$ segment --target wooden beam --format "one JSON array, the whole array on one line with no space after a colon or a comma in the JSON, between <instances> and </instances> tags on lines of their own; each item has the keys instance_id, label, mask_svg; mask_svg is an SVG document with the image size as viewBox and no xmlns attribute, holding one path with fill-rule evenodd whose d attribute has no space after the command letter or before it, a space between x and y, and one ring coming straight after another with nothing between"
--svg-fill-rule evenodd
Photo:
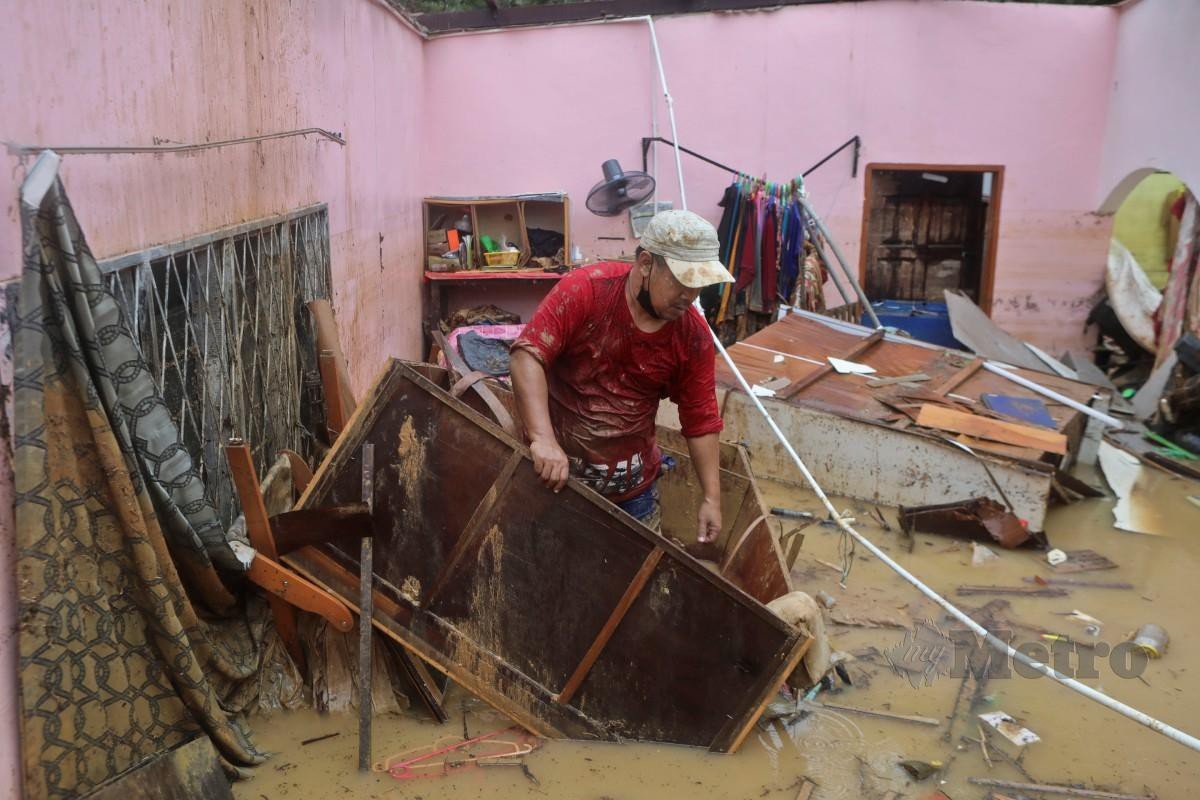
<instances>
[{"instance_id":1,"label":"wooden beam","mask_svg":"<svg viewBox=\"0 0 1200 800\"><path fill-rule=\"evenodd\" d=\"M798 632L790 638L776 655L778 664L775 670L768 669L764 678L760 684L755 704L741 719L731 719L712 742L709 749L713 752L733 753L738 750L763 713L781 685L785 682L815 640L802 633Z\"/></svg>"},{"instance_id":2,"label":"wooden beam","mask_svg":"<svg viewBox=\"0 0 1200 800\"><path fill-rule=\"evenodd\" d=\"M786 400L792 399L813 384L822 379L834 371L832 365L827 362L816 368L780 391L779 397ZM877 330L867 337L859 341L852 347L834 357L842 360L851 361L861 357L876 345L884 339L884 330Z\"/></svg>"},{"instance_id":3,"label":"wooden beam","mask_svg":"<svg viewBox=\"0 0 1200 800\"><path fill-rule=\"evenodd\" d=\"M246 575L248 580L295 607L321 616L339 631L348 632L353 628L353 618L348 608L341 600L300 576L292 570L260 553L256 554Z\"/></svg>"},{"instance_id":4,"label":"wooden beam","mask_svg":"<svg viewBox=\"0 0 1200 800\"><path fill-rule=\"evenodd\" d=\"M231 439L226 448L226 455L234 485L239 497L245 521L248 538L256 551L272 561L278 560L278 555L270 529L269 520L249 448L241 439ZM302 673L306 673L306 660L300 642L295 612L292 606L278 594L270 593L267 597L278 632L289 654Z\"/></svg>"},{"instance_id":5,"label":"wooden beam","mask_svg":"<svg viewBox=\"0 0 1200 800\"><path fill-rule=\"evenodd\" d=\"M932 389L934 393L945 396L975 375L983 366L984 362L984 358L975 358Z\"/></svg>"},{"instance_id":6,"label":"wooden beam","mask_svg":"<svg viewBox=\"0 0 1200 800\"><path fill-rule=\"evenodd\" d=\"M346 425L346 416L342 400L341 387L335 354L328 350L322 350L319 355L319 364L326 409L326 425L330 441L335 441Z\"/></svg>"},{"instance_id":7,"label":"wooden beam","mask_svg":"<svg viewBox=\"0 0 1200 800\"><path fill-rule=\"evenodd\" d=\"M663 549L655 546L647 556L611 613L608 619L561 691L554 697L557 702L565 704L573 697L633 603L639 595L652 575L663 555Z\"/></svg>"},{"instance_id":8,"label":"wooden beam","mask_svg":"<svg viewBox=\"0 0 1200 800\"><path fill-rule=\"evenodd\" d=\"M421 604L425 608L431 607L448 582L457 572L466 554L475 548L482 540L487 530L485 524L497 502L509 484L517 467L523 459L520 451L514 451L489 489L475 509L456 542L452 550L433 582L428 593Z\"/></svg>"},{"instance_id":9,"label":"wooden beam","mask_svg":"<svg viewBox=\"0 0 1200 800\"><path fill-rule=\"evenodd\" d=\"M939 429L1018 446L1065 455L1068 449L1067 436L1043 428L997 420L931 404L921 406L916 423L924 427Z\"/></svg>"}]
</instances>

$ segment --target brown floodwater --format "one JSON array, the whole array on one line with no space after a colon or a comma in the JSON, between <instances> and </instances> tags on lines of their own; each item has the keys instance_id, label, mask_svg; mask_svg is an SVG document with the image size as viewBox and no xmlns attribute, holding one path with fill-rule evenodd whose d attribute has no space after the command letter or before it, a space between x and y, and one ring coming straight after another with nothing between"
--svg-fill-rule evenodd
<instances>
[{"instance_id":1,"label":"brown floodwater","mask_svg":"<svg viewBox=\"0 0 1200 800\"><path fill-rule=\"evenodd\" d=\"M844 588L838 571L819 562L840 563L840 535L830 527L810 526L793 574L799 587L811 593L823 589L837 599L829 629L834 649L853 655L847 669L854 684L818 695L817 702L939 719L939 727L820 709L793 721L778 719L760 726L736 755L718 755L679 746L548 741L523 758L524 766L461 767L414 780L398 780L385 773L357 774L356 719L352 714L282 713L250 720L257 745L276 754L250 779L234 786L235 797L245 800L344 796L418 799L539 797L600 798L795 798L804 777L818 784L812 800L882 798L890 791L918 800L939 789L954 800L988 798L989 789L968 783L970 777L1077 784L1174 800L1200 797L1200 755L1044 677L996 676L985 682L975 709L966 709L976 687L969 681L949 742L946 721L962 684L949 655L927 676L892 667L887 658L907 650L905 626L952 636L953 627L939 608L860 548ZM1047 530L1053 546L1068 550L1090 548L1115 561L1120 568L1055 576L1037 551L997 551L998 560L972 567L970 543L917 533L911 554L897 530L894 510L882 509L891 533L866 516L870 507L853 499L834 501L857 517L856 527L932 587L963 608L980 609L994 596L955 596L958 585L1029 586L1021 579L1036 576L1134 584L1132 590L1072 587L1066 597L1010 597L996 624L1013 631L1018 642L1037 642L1039 627L1095 645L1093 653L1118 644L1144 623L1157 623L1172 635L1164 657L1131 665L1138 676L1107 658L1095 657L1095 676L1082 681L1192 735L1200 735L1200 509L1187 499L1200 494L1200 484L1154 471L1139 492L1165 522L1166 536L1123 533L1112 528L1112 499L1091 499L1051 510ZM506 719L459 689L447 698L452 721L439 726L417 712L377 717L374 728L376 758L462 737L506 728ZM1042 739L1020 749L992 732L989 767L979 746L960 737L979 738L977 713L1005 711ZM778 483L759 482L769 505L817 511L818 503L808 491ZM917 783L897 764L905 759L942 762L942 771ZM1078 609L1103 623L1095 636L1066 614ZM299 741L336 731L339 736L304 746ZM1020 758L1022 773L995 750ZM864 622L901 627L861 627ZM1096 474L1081 475L1100 486Z\"/></svg>"}]
</instances>

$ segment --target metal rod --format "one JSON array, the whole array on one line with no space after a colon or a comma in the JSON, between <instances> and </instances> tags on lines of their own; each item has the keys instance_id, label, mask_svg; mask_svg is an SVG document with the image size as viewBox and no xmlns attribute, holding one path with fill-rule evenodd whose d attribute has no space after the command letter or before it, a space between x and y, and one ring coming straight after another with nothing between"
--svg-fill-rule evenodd
<instances>
[{"instance_id":1,"label":"metal rod","mask_svg":"<svg viewBox=\"0 0 1200 800\"><path fill-rule=\"evenodd\" d=\"M373 537L367 535L361 540L360 561L359 637L359 771L369 771L371 767L372 733L372 640L373 598ZM368 443L362 447L362 499L367 505L369 510L373 510L373 478L374 444Z\"/></svg>"},{"instance_id":2,"label":"metal rod","mask_svg":"<svg viewBox=\"0 0 1200 800\"><path fill-rule=\"evenodd\" d=\"M310 135L318 135L344 146L347 142L340 133L316 127L306 128L204 143L139 146L30 145L11 142L5 142L9 155L28 155L50 150L58 154L131 154L154 153L184 153L290 137Z\"/></svg>"},{"instance_id":3,"label":"metal rod","mask_svg":"<svg viewBox=\"0 0 1200 800\"><path fill-rule=\"evenodd\" d=\"M1013 372L992 362L985 361L982 367L990 372L1001 376L1023 387L1089 416L1115 429L1121 430L1124 426L1122 422L1111 416L1103 413Z\"/></svg>"},{"instance_id":4,"label":"metal rod","mask_svg":"<svg viewBox=\"0 0 1200 800\"><path fill-rule=\"evenodd\" d=\"M851 176L856 178L858 165L861 140L860 135L855 135L802 173L802 177L806 177L847 148L854 145ZM716 167L736 175L751 174L744 171L736 169L683 146L678 146L678 150ZM659 142L672 147L676 146L675 142L659 136L642 137L643 172L648 171L648 156L652 143Z\"/></svg>"},{"instance_id":5,"label":"metal rod","mask_svg":"<svg viewBox=\"0 0 1200 800\"><path fill-rule=\"evenodd\" d=\"M811 167L802 173L802 177L806 177L850 146L854 146L851 177L857 177L858 156L860 144L860 137L855 135L819 161Z\"/></svg>"}]
</instances>

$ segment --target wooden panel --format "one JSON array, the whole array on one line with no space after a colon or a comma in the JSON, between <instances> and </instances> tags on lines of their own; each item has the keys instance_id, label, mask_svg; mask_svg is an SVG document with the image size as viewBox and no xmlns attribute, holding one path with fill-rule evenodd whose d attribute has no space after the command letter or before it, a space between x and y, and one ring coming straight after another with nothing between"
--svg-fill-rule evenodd
<instances>
[{"instance_id":1,"label":"wooden panel","mask_svg":"<svg viewBox=\"0 0 1200 800\"><path fill-rule=\"evenodd\" d=\"M514 719L546 735L609 739L623 737L732 749L741 742L727 731L729 720L750 719L762 704L762 690L804 644L791 628L730 583L714 575L671 544L574 481L558 495L542 487L525 450L493 424L401 362L392 362L363 402L298 504L301 509L336 503L359 491L358 454L366 441L377 445L374 517L378 606L375 620L388 634ZM287 560L353 605L357 553L330 545L298 551ZM582 662L654 548L664 552L651 581L635 598L568 705L553 699ZM470 528L484 533L459 549L460 567L444 570L458 540ZM419 604L423 590L442 574L442 589L427 607ZM514 452L521 456L508 483L496 481ZM493 485L501 487L485 505L483 500Z\"/></svg>"}]
</instances>

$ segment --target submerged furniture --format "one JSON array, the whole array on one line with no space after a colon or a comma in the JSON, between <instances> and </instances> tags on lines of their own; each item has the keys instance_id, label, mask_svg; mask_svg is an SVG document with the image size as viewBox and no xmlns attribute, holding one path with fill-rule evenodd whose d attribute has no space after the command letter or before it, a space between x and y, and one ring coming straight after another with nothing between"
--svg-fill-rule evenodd
<instances>
[{"instance_id":1,"label":"submerged furniture","mask_svg":"<svg viewBox=\"0 0 1200 800\"><path fill-rule=\"evenodd\" d=\"M374 526L375 625L419 657L530 730L546 737L671 742L731 753L740 746L770 700L806 652L811 641L736 586L575 481L557 495L540 484L524 445L435 382L435 371L392 360L378 378L297 504L300 509L349 503L362 497L360 454L365 443L375 444ZM354 607L358 596L358 548L348 544L334 543L294 551L285 561Z\"/></svg>"}]
</instances>

